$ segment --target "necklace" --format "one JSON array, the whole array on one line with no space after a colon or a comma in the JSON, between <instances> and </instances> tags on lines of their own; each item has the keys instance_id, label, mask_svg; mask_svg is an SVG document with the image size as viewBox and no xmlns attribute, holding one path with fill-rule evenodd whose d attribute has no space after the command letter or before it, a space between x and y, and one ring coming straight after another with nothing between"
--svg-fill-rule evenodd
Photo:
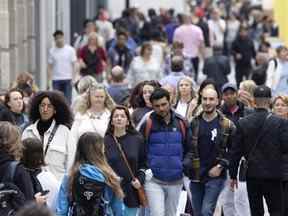
<instances>
[{"instance_id":1,"label":"necklace","mask_svg":"<svg viewBox=\"0 0 288 216\"><path fill-rule=\"evenodd\" d=\"M89 117L92 119L99 119L97 120L101 119L101 118L105 111L101 111L103 112L99 112L93 113L94 112L89 112Z\"/></svg>"}]
</instances>

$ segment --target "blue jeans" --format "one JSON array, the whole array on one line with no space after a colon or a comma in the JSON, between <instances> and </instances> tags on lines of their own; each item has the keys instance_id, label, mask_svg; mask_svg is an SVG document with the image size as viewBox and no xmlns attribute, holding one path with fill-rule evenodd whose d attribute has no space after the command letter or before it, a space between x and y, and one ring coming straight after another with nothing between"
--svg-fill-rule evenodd
<instances>
[{"instance_id":1,"label":"blue jeans","mask_svg":"<svg viewBox=\"0 0 288 216\"><path fill-rule=\"evenodd\" d=\"M52 81L53 89L56 90L63 92L64 95L67 99L69 103L70 104L71 104L72 96L72 87L71 80L54 80Z\"/></svg>"},{"instance_id":2,"label":"blue jeans","mask_svg":"<svg viewBox=\"0 0 288 216\"><path fill-rule=\"evenodd\" d=\"M218 197L224 187L225 179L221 178L216 178L218 179L212 179L204 183L199 183L191 182L190 186L192 195L192 204L194 213L193 216L213 216L215 208L217 203Z\"/></svg>"},{"instance_id":3,"label":"blue jeans","mask_svg":"<svg viewBox=\"0 0 288 216\"><path fill-rule=\"evenodd\" d=\"M128 208L125 204L124 212L124 216L137 216L138 210L138 208Z\"/></svg>"}]
</instances>

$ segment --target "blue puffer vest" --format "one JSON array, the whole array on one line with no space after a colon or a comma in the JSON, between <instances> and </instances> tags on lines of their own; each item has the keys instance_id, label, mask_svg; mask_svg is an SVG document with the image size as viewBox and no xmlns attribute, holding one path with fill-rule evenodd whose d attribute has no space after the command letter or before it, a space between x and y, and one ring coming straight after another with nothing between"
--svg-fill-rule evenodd
<instances>
[{"instance_id":1,"label":"blue puffer vest","mask_svg":"<svg viewBox=\"0 0 288 216\"><path fill-rule=\"evenodd\" d=\"M149 134L148 141L148 163L149 167L152 171L155 178L162 181L167 181L167 182L179 180L183 177L183 169L182 165L183 157L183 144L182 146L183 139L180 127L179 121L181 121L173 112L172 117L172 121L168 125L153 112L150 117L152 120L152 127Z\"/></svg>"}]
</instances>

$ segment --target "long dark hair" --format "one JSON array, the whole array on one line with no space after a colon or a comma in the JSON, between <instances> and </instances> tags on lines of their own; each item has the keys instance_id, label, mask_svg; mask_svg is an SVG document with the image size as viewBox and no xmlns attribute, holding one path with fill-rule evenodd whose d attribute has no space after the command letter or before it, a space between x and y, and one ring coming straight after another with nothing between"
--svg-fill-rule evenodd
<instances>
[{"instance_id":1,"label":"long dark hair","mask_svg":"<svg viewBox=\"0 0 288 216\"><path fill-rule=\"evenodd\" d=\"M76 175L79 171L81 164L90 164L95 166L101 170L106 180L106 184L112 188L112 189L119 198L123 198L123 192L121 188L120 183L115 173L108 163L104 151L104 141L102 137L98 134L94 132L87 132L80 136L77 146L77 148L74 163L70 171L69 180L70 196L72 193L72 189L74 180Z\"/></svg>"},{"instance_id":2,"label":"long dark hair","mask_svg":"<svg viewBox=\"0 0 288 216\"><path fill-rule=\"evenodd\" d=\"M132 121L129 111L125 106L117 105L112 111L110 117L109 124L108 122L108 127L106 133L106 135L111 134L109 135L113 135L114 131L114 127L112 123L113 122L113 118L115 111L120 110L124 110L126 116L128 120L129 124L126 129L126 132L132 134L138 133L135 128L132 122Z\"/></svg>"},{"instance_id":3,"label":"long dark hair","mask_svg":"<svg viewBox=\"0 0 288 216\"><path fill-rule=\"evenodd\" d=\"M141 82L135 86L131 94L130 99L130 104L133 109L139 108L146 107L146 105L145 101L143 97L143 88L145 85L149 85L154 87L154 89L155 89L161 86L160 85L158 81L153 80L151 81L145 81Z\"/></svg>"},{"instance_id":4,"label":"long dark hair","mask_svg":"<svg viewBox=\"0 0 288 216\"><path fill-rule=\"evenodd\" d=\"M70 129L73 121L73 117L72 112L69 106L69 104L67 100L61 92L57 91L42 91L38 93L32 98L30 109L29 112L29 117L31 122L34 123L39 119L41 118L39 110L39 106L42 101L44 98L48 98L52 105L53 105L56 112L53 117L55 119L56 123L57 124L61 124L66 126Z\"/></svg>"}]
</instances>

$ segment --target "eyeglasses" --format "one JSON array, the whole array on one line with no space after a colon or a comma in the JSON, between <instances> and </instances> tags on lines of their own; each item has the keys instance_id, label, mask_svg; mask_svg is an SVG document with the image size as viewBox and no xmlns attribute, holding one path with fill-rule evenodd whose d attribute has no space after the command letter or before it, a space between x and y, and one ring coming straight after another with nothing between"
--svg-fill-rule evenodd
<instances>
[{"instance_id":1,"label":"eyeglasses","mask_svg":"<svg viewBox=\"0 0 288 216\"><path fill-rule=\"evenodd\" d=\"M54 109L54 106L52 104L48 104L42 103L38 106L42 109L43 109L47 107L47 109Z\"/></svg>"}]
</instances>

